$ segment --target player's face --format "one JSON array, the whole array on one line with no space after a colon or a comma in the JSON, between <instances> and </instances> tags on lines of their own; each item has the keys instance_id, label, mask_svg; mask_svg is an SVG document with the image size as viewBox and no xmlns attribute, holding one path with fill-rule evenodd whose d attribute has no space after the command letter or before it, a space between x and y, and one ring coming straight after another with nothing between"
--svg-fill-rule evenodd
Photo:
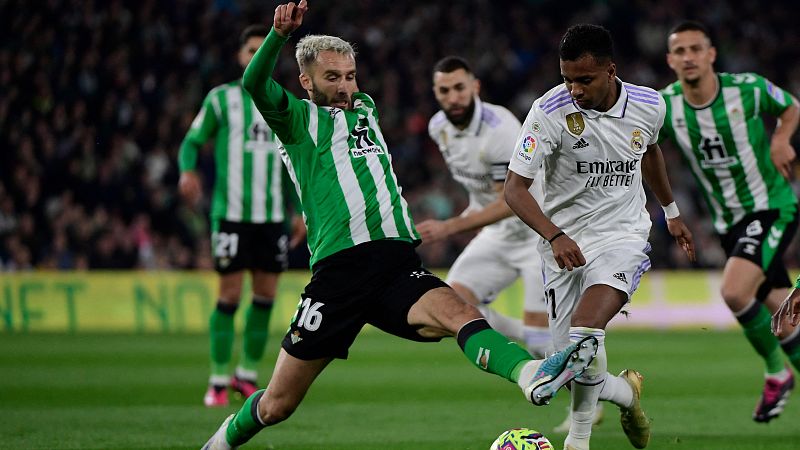
<instances>
[{"instance_id":1,"label":"player's face","mask_svg":"<svg viewBox=\"0 0 800 450\"><path fill-rule=\"evenodd\" d=\"M716 50L711 44L709 38L702 32L694 29L671 34L668 39L667 63L674 72L679 80L692 84L696 83L701 79L713 73L713 66L716 56Z\"/></svg>"},{"instance_id":2,"label":"player's face","mask_svg":"<svg viewBox=\"0 0 800 450\"><path fill-rule=\"evenodd\" d=\"M306 73L301 73L299 78L302 86L306 89L311 100L319 106L331 106L343 109L352 109L352 95L357 91L355 59L351 56L332 51L322 51L315 62L308 67Z\"/></svg>"},{"instance_id":3,"label":"player's face","mask_svg":"<svg viewBox=\"0 0 800 450\"><path fill-rule=\"evenodd\" d=\"M249 63L252 59L256 51L258 50L265 39L264 37L252 36L254 37L250 37L240 49L238 53L238 60L242 68L246 68Z\"/></svg>"},{"instance_id":4,"label":"player's face","mask_svg":"<svg viewBox=\"0 0 800 450\"><path fill-rule=\"evenodd\" d=\"M472 118L475 106L474 98L479 93L480 85L479 81L471 74L462 69L458 69L450 73L440 72L435 72L433 78L433 88L436 99L441 108L450 122L457 126L466 126Z\"/></svg>"},{"instance_id":5,"label":"player's face","mask_svg":"<svg viewBox=\"0 0 800 450\"><path fill-rule=\"evenodd\" d=\"M615 82L616 71L615 64L610 61L599 61L591 55L584 55L574 61L560 61L561 76L575 103L583 109L591 109L601 111L606 111L615 103L616 99L613 93L612 87Z\"/></svg>"}]
</instances>

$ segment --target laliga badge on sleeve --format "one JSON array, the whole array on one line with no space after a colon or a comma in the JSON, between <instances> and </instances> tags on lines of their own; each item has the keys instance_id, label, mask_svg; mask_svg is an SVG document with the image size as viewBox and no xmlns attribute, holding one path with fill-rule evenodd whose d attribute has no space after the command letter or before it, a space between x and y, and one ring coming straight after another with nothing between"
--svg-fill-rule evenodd
<instances>
[{"instance_id":1,"label":"laliga badge on sleeve","mask_svg":"<svg viewBox=\"0 0 800 450\"><path fill-rule=\"evenodd\" d=\"M531 165L533 160L533 154L537 146L537 142L534 136L530 133L526 133L526 134L521 141L521 143L515 154L517 159L528 165Z\"/></svg>"}]
</instances>

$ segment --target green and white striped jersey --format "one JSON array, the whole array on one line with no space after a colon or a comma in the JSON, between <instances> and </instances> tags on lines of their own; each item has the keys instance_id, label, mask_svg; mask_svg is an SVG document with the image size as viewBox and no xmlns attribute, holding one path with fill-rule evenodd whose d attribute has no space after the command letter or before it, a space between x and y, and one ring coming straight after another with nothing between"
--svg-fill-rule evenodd
<instances>
[{"instance_id":1,"label":"green and white striped jersey","mask_svg":"<svg viewBox=\"0 0 800 450\"><path fill-rule=\"evenodd\" d=\"M418 241L419 237L391 165L391 157L378 123L378 114L372 98L362 92L353 94L353 109L349 110L317 105L308 100L300 100L272 79L271 74L280 50L286 40L272 30L245 71L244 84L253 95L254 102L283 144L281 155L298 190L306 224L311 265L332 254L365 242L386 239L396 239L412 242Z\"/></svg>"},{"instance_id":2,"label":"green and white striped jersey","mask_svg":"<svg viewBox=\"0 0 800 450\"><path fill-rule=\"evenodd\" d=\"M198 151L209 139L214 138L214 155L216 174L214 183L211 210L211 219L250 223L282 223L286 217L285 198L292 195L287 189L294 189L286 180L286 173L278 152L279 142L256 108L249 93L242 88L241 80L213 88L204 100L201 108L184 139L179 152L179 164L181 172L195 169Z\"/></svg>"},{"instance_id":3,"label":"green and white striped jersey","mask_svg":"<svg viewBox=\"0 0 800 450\"><path fill-rule=\"evenodd\" d=\"M790 95L763 77L753 73L732 74L719 73L719 92L710 105L697 109L685 101L680 83L676 81L660 92L666 101L667 113L659 138L660 142L668 138L680 149L693 174L710 210L716 231L722 235L746 214L758 211L795 207L797 200L790 186L771 161L769 140L761 114L780 115L793 101Z\"/></svg>"}]
</instances>

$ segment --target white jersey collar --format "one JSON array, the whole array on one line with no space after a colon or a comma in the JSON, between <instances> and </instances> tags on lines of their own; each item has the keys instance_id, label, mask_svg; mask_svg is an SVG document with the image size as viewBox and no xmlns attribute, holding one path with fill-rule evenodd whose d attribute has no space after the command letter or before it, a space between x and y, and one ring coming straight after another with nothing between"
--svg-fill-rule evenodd
<instances>
[{"instance_id":1,"label":"white jersey collar","mask_svg":"<svg viewBox=\"0 0 800 450\"><path fill-rule=\"evenodd\" d=\"M625 112L628 100L628 93L623 82L617 77L615 77L616 82L619 89L620 94L616 102L609 110L602 112L591 109L582 109L573 101L573 105L581 112L590 118L597 118L601 116L606 116L614 118L620 118L624 117Z\"/></svg>"}]
</instances>

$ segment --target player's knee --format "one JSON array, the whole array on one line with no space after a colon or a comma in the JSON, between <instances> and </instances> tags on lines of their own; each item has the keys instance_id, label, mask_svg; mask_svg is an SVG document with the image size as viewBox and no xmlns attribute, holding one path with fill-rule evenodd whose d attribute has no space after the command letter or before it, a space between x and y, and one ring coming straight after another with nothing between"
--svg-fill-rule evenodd
<instances>
[{"instance_id":1,"label":"player's knee","mask_svg":"<svg viewBox=\"0 0 800 450\"><path fill-rule=\"evenodd\" d=\"M293 414L297 407L297 402L290 402L280 398L270 398L264 395L258 405L259 411L259 415L265 425L270 426L281 422L287 419Z\"/></svg>"},{"instance_id":2,"label":"player's knee","mask_svg":"<svg viewBox=\"0 0 800 450\"><path fill-rule=\"evenodd\" d=\"M219 301L223 303L228 304L238 305L240 300L241 294L241 287L220 287Z\"/></svg>"},{"instance_id":3,"label":"player's knee","mask_svg":"<svg viewBox=\"0 0 800 450\"><path fill-rule=\"evenodd\" d=\"M732 311L738 311L747 306L753 299L748 297L742 290L735 287L723 285L720 289L720 294L725 302Z\"/></svg>"}]
</instances>

